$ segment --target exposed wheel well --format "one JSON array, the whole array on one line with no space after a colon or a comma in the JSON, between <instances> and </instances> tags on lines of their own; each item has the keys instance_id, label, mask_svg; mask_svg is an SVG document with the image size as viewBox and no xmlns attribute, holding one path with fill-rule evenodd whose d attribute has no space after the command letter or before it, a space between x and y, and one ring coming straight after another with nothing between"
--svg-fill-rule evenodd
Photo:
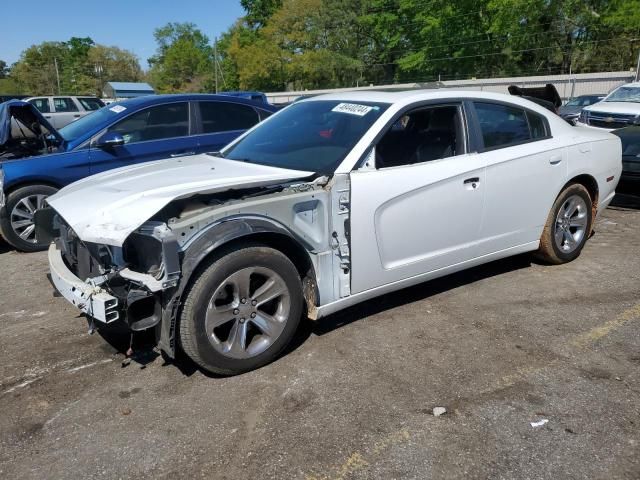
<instances>
[{"instance_id":1,"label":"exposed wheel well","mask_svg":"<svg viewBox=\"0 0 640 480\"><path fill-rule=\"evenodd\" d=\"M592 225L590 226L590 230L593 230L593 224L594 224L598 208L599 196L599 191L597 182L595 178L590 175L586 174L582 174L577 176L573 178L563 186L562 191L568 186L572 184L580 184L586 188L591 198L592 202Z\"/></svg>"},{"instance_id":2,"label":"exposed wheel well","mask_svg":"<svg viewBox=\"0 0 640 480\"><path fill-rule=\"evenodd\" d=\"M61 186L52 182L48 181L32 180L24 181L12 185L4 192L7 196L17 190L23 187L39 185L47 186L53 188L58 189L62 188Z\"/></svg>"},{"instance_id":3,"label":"exposed wheel well","mask_svg":"<svg viewBox=\"0 0 640 480\"><path fill-rule=\"evenodd\" d=\"M218 247L212 251L200 261L197 270L209 259L213 256L224 255L226 251L232 250L241 245L249 243L258 243L279 251L289 258L297 269L303 284L303 291L308 308L314 307L318 305L318 291L315 270L308 253L305 248L292 238L284 234L273 232L261 232L246 235L236 238ZM190 285L197 276L195 270L189 281Z\"/></svg>"}]
</instances>

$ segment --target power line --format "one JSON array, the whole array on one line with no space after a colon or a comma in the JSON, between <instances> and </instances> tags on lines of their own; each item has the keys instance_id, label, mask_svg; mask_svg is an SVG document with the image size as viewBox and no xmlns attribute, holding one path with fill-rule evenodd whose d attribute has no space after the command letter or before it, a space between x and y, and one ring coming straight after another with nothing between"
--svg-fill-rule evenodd
<instances>
[{"instance_id":1,"label":"power line","mask_svg":"<svg viewBox=\"0 0 640 480\"><path fill-rule=\"evenodd\" d=\"M471 55L466 55L454 57L451 56L438 58L431 58L425 59L430 62L459 60L464 59L486 57L490 56L505 55L504 50L499 52L494 52ZM627 42L631 42L640 40L640 38L633 38L611 37L613 38L581 42L580 45L576 44L576 49L585 44L598 43L605 43L622 39ZM554 49L555 50L564 51L568 50L558 46L550 46L548 47L541 47L528 49L514 50L507 53L512 54ZM398 61L393 62L373 63L372 66L399 65Z\"/></svg>"}]
</instances>

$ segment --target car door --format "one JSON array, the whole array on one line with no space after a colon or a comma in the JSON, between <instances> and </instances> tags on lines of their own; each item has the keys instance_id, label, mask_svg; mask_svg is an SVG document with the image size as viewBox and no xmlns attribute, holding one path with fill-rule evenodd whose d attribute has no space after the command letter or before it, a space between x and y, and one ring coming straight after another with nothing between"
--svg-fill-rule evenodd
<instances>
[{"instance_id":1,"label":"car door","mask_svg":"<svg viewBox=\"0 0 640 480\"><path fill-rule=\"evenodd\" d=\"M251 106L239 103L223 101L198 101L198 107L199 131L197 135L197 141L196 152L202 153L218 151L236 138L246 130L252 127L260 121L260 117L257 111Z\"/></svg>"},{"instance_id":2,"label":"car door","mask_svg":"<svg viewBox=\"0 0 640 480\"><path fill-rule=\"evenodd\" d=\"M81 117L81 111L71 97L52 97L53 104L52 121L53 125L57 130L76 120Z\"/></svg>"},{"instance_id":3,"label":"car door","mask_svg":"<svg viewBox=\"0 0 640 480\"><path fill-rule=\"evenodd\" d=\"M567 159L566 147L551 135L549 123L543 115L512 104L482 101L473 103L478 135L482 144L479 155L486 164L485 206L480 236L480 255L488 254L538 241L552 205L559 191L566 181Z\"/></svg>"},{"instance_id":4,"label":"car door","mask_svg":"<svg viewBox=\"0 0 640 480\"><path fill-rule=\"evenodd\" d=\"M366 165L351 174L351 209L350 222L352 277L351 292L356 293L467 261L477 256L477 242L479 237L485 191L485 158L469 151L467 139L466 118L462 104L452 103L445 105L431 106L415 110L396 119L376 146L376 169ZM434 126L432 118L418 126L418 116L429 110L447 110L453 121L448 128L449 132L440 136ZM445 152L442 146L452 142L445 138L454 134L454 151ZM417 113L415 121L410 118ZM419 133L424 128L425 134Z\"/></svg>"},{"instance_id":5,"label":"car door","mask_svg":"<svg viewBox=\"0 0 640 480\"><path fill-rule=\"evenodd\" d=\"M195 154L196 138L190 134L192 125L189 102L181 101L152 106L138 111L118 121L94 137L91 143L91 170L92 174L115 168L143 162L161 159L189 156ZM96 146L100 137L107 132L119 133L124 139L124 145L101 148Z\"/></svg>"}]
</instances>

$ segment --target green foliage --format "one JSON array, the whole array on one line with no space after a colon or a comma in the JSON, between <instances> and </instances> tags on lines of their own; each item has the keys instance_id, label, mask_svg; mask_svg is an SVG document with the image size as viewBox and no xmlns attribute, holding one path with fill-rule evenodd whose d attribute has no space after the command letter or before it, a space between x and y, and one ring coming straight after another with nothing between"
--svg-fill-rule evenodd
<instances>
[{"instance_id":1,"label":"green foliage","mask_svg":"<svg viewBox=\"0 0 640 480\"><path fill-rule=\"evenodd\" d=\"M316 0L250 1L241 2L248 13L225 34L228 40L221 52L226 68L244 89L298 89L400 82L421 82L459 78L534 75L626 69L634 67L640 45L640 11L637 0L456 0Z\"/></svg>"},{"instance_id":2,"label":"green foliage","mask_svg":"<svg viewBox=\"0 0 640 480\"><path fill-rule=\"evenodd\" d=\"M8 75L10 70L8 67L6 62L2 60L0 60L0 79L5 79Z\"/></svg>"},{"instance_id":3,"label":"green foliage","mask_svg":"<svg viewBox=\"0 0 640 480\"><path fill-rule=\"evenodd\" d=\"M81 38L73 37L67 42L45 42L30 47L23 51L19 61L12 66L9 78L14 88L21 93L32 95L38 95L64 93L69 94L88 94L101 95L102 84L107 81L140 81L143 75L136 56L130 52L114 47L96 45L91 38ZM58 89L58 75L60 79L60 88Z\"/></svg>"},{"instance_id":4,"label":"green foliage","mask_svg":"<svg viewBox=\"0 0 640 480\"><path fill-rule=\"evenodd\" d=\"M192 23L171 23L155 30L154 35L158 46L157 53L148 60L151 67L149 74L151 81L159 92L170 93L211 90L213 72L213 50L207 37Z\"/></svg>"},{"instance_id":5,"label":"green foliage","mask_svg":"<svg viewBox=\"0 0 640 480\"><path fill-rule=\"evenodd\" d=\"M240 0L240 3L247 13L245 18L248 25L252 28L258 28L264 26L268 20L282 4L282 0Z\"/></svg>"}]
</instances>

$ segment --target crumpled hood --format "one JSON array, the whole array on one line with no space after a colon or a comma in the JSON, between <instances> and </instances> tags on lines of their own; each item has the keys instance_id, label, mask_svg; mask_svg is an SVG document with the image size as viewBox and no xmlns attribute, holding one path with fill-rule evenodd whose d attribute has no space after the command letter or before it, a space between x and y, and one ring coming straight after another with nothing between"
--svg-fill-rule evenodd
<instances>
[{"instance_id":1,"label":"crumpled hood","mask_svg":"<svg viewBox=\"0 0 640 480\"><path fill-rule=\"evenodd\" d=\"M204 154L189 157L154 161L112 170L83 179L66 187L47 199L48 204L55 209L74 230L78 237L84 241L117 246L121 246L129 235L142 224L173 200L198 194L219 192L231 189L256 187L308 177L313 173L235 161Z\"/></svg>"}]
</instances>

